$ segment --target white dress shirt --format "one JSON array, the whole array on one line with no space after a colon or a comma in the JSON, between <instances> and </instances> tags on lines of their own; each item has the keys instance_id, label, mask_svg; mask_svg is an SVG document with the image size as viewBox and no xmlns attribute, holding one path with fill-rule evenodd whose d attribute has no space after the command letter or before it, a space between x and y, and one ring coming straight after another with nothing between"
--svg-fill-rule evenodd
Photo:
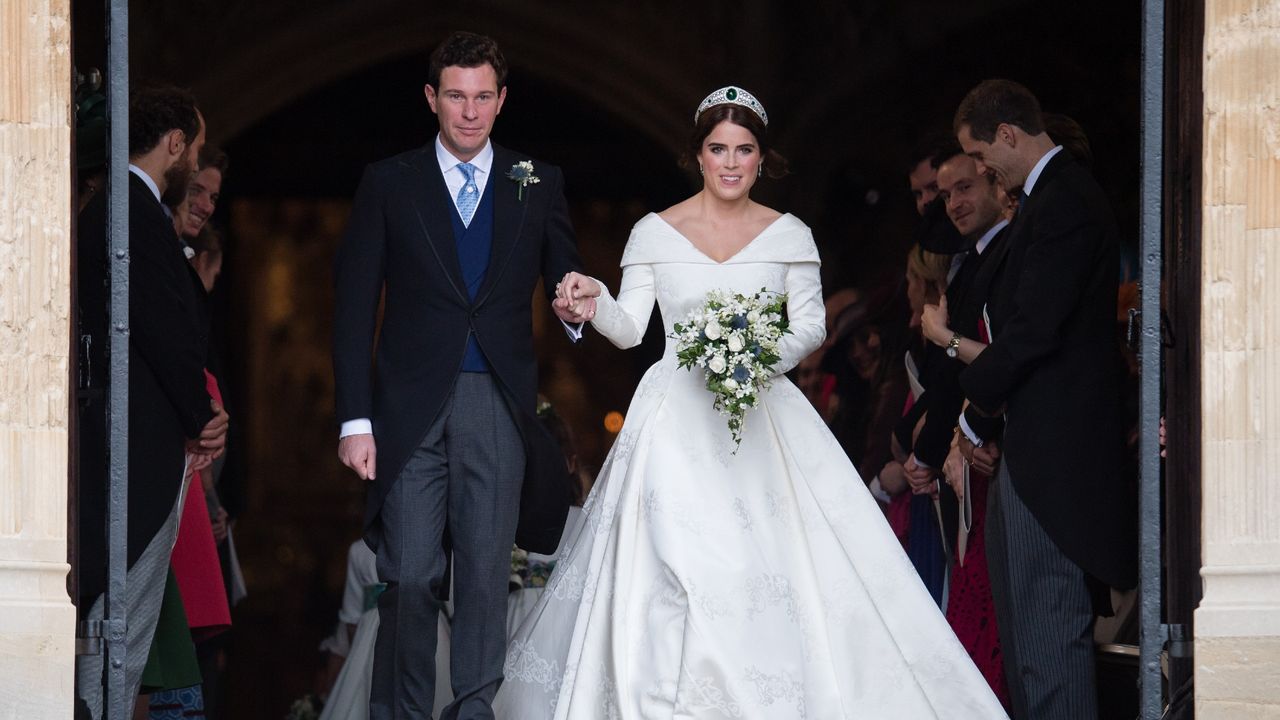
<instances>
[{"instance_id":1,"label":"white dress shirt","mask_svg":"<svg viewBox=\"0 0 1280 720\"><path fill-rule=\"evenodd\" d=\"M1043 155L1030 172L1024 182L1022 190L1025 195L1029 196L1048 162L1059 152L1063 150L1063 146L1057 145Z\"/></svg>"},{"instance_id":2,"label":"white dress shirt","mask_svg":"<svg viewBox=\"0 0 1280 720\"><path fill-rule=\"evenodd\" d=\"M1007 219L1002 219L992 226L975 244L974 250L980 255L984 252L987 247L994 237L1011 222Z\"/></svg>"},{"instance_id":3,"label":"white dress shirt","mask_svg":"<svg viewBox=\"0 0 1280 720\"><path fill-rule=\"evenodd\" d=\"M466 181L465 175L458 167L463 161L451 154L444 146L438 134L435 143L436 155L442 175L452 201L457 210L457 198ZM494 153L491 141L486 141L485 145L476 156L467 162L474 166L474 181L479 195L483 195L492 170Z\"/></svg>"},{"instance_id":4,"label":"white dress shirt","mask_svg":"<svg viewBox=\"0 0 1280 720\"><path fill-rule=\"evenodd\" d=\"M155 197L157 202L161 202L161 194L157 184L146 172L134 164L130 163L128 167L131 173L139 177L146 185Z\"/></svg>"}]
</instances>

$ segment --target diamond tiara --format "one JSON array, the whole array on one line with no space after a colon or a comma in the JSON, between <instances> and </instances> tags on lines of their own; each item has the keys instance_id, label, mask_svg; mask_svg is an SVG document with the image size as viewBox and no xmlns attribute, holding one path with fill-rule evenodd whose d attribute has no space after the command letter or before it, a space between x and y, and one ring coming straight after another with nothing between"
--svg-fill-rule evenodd
<instances>
[{"instance_id":1,"label":"diamond tiara","mask_svg":"<svg viewBox=\"0 0 1280 720\"><path fill-rule=\"evenodd\" d=\"M702 101L697 110L694 117L695 125L702 113L710 107L720 104L735 104L743 106L754 112L767 127L768 123L768 116L763 106L752 94L745 90L734 86L727 86L713 92Z\"/></svg>"}]
</instances>

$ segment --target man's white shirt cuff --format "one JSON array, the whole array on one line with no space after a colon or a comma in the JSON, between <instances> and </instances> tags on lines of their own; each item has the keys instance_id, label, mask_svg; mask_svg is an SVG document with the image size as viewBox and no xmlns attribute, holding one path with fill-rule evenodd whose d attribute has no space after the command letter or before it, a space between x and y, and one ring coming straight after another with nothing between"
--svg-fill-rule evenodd
<instances>
[{"instance_id":1,"label":"man's white shirt cuff","mask_svg":"<svg viewBox=\"0 0 1280 720\"><path fill-rule=\"evenodd\" d=\"M887 505L892 502L892 497L882 488L878 475L869 483L869 489L874 498L883 504Z\"/></svg>"},{"instance_id":2,"label":"man's white shirt cuff","mask_svg":"<svg viewBox=\"0 0 1280 720\"><path fill-rule=\"evenodd\" d=\"M340 435L340 439L351 435L364 434L372 434L372 427L371 420L366 418L361 418L345 421L341 424Z\"/></svg>"},{"instance_id":3,"label":"man's white shirt cuff","mask_svg":"<svg viewBox=\"0 0 1280 720\"><path fill-rule=\"evenodd\" d=\"M964 434L975 447L983 447L983 441L972 429L967 422L965 415L962 412L959 417L958 424Z\"/></svg>"},{"instance_id":4,"label":"man's white shirt cuff","mask_svg":"<svg viewBox=\"0 0 1280 720\"><path fill-rule=\"evenodd\" d=\"M584 323L579 323L573 325L561 319L561 322L569 338L575 343L581 340L583 336L583 331Z\"/></svg>"}]
</instances>

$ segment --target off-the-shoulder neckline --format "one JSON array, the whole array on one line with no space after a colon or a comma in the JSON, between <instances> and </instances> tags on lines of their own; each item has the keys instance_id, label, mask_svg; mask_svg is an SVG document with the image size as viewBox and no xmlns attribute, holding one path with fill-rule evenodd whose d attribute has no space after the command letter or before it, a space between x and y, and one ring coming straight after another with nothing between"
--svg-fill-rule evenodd
<instances>
[{"instance_id":1,"label":"off-the-shoulder neckline","mask_svg":"<svg viewBox=\"0 0 1280 720\"><path fill-rule=\"evenodd\" d=\"M718 261L708 255L694 244L691 240L658 214L650 212L649 216L655 219L685 242L695 252L707 260L717 265L723 265L729 263L740 256L759 240L765 236L781 222L785 219L793 216L789 213L784 213L772 221L755 236L731 256L722 261Z\"/></svg>"}]
</instances>

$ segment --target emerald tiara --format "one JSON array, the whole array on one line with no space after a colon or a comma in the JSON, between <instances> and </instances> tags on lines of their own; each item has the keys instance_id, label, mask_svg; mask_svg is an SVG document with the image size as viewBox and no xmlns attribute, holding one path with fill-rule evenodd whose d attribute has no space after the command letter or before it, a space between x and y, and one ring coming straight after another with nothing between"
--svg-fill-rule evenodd
<instances>
[{"instance_id":1,"label":"emerald tiara","mask_svg":"<svg viewBox=\"0 0 1280 720\"><path fill-rule=\"evenodd\" d=\"M763 106L752 94L745 90L734 86L727 86L713 92L702 101L697 110L694 117L695 125L703 112L711 107L721 104L736 104L747 108L754 112L767 127L768 123L768 116Z\"/></svg>"}]
</instances>

